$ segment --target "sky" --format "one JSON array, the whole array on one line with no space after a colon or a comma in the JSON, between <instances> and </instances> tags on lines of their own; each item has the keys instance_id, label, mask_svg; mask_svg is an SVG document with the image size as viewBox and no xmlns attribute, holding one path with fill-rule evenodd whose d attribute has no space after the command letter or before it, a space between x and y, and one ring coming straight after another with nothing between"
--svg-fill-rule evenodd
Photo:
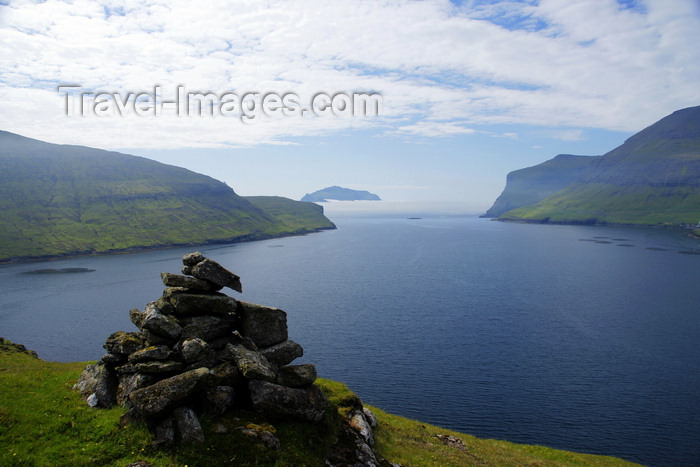
<instances>
[{"instance_id":1,"label":"sky","mask_svg":"<svg viewBox=\"0 0 700 467\"><path fill-rule=\"evenodd\" d=\"M54 143L83 145L128 153L187 168L221 180L241 195L273 195L299 199L306 193L333 185L371 191L383 198L382 203L327 206L329 211L484 213L504 188L507 172L545 161L560 153L600 155L620 145L628 137L678 109L700 104L700 0L432 0L208 1L150 0L62 1L0 1L0 129ZM366 109L360 102L372 98Z\"/></svg>"}]
</instances>

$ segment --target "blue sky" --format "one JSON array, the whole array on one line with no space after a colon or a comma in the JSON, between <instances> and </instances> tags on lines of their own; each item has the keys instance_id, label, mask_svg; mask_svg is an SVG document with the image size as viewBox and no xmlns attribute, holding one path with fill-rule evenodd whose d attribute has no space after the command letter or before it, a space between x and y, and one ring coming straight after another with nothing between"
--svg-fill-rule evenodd
<instances>
[{"instance_id":1,"label":"blue sky","mask_svg":"<svg viewBox=\"0 0 700 467\"><path fill-rule=\"evenodd\" d=\"M480 213L487 209L502 190L507 172L541 162L562 153L599 155L621 144L626 138L677 109L700 104L700 1L686 0L395 1L235 1L231 2L143 1L54 1L46 2L11 1L0 4L0 129L51 142L92 146L144 156L213 176L245 195L279 195L297 199L309 192L334 184L373 191L386 200L379 209ZM65 103L80 93L119 96L154 95L155 85L162 89L150 104L174 99L178 88L216 94L294 94L304 108L316 93L379 93L382 98L380 116L310 116L274 114L245 124L238 115L182 116L166 108L158 115L119 112L115 96L99 104L88 95L84 115L66 116ZM60 85L74 85L75 95L57 92Z\"/></svg>"}]
</instances>

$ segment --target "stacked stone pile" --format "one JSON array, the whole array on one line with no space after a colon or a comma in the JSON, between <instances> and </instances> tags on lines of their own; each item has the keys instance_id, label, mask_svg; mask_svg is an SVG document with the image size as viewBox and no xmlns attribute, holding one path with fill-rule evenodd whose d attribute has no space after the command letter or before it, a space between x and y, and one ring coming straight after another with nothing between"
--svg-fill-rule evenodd
<instances>
[{"instance_id":1,"label":"stacked stone pile","mask_svg":"<svg viewBox=\"0 0 700 467\"><path fill-rule=\"evenodd\" d=\"M303 354L302 346L288 338L286 313L281 310L236 300L218 291L225 287L241 292L240 278L213 261L196 252L183 256L182 274L161 273L165 289L162 297L146 305L143 311L136 309L130 311L130 317L138 332L118 331L109 336L104 346L107 352L97 364L87 366L75 387L92 407L110 407L118 404L129 409L128 419L145 420L153 433L155 444L168 444L178 439L185 442L205 439L197 417L205 412L217 417L233 407L252 408L272 418L291 418L319 422L328 406L328 400L315 384L316 370L313 364L290 365Z\"/></svg>"}]
</instances>

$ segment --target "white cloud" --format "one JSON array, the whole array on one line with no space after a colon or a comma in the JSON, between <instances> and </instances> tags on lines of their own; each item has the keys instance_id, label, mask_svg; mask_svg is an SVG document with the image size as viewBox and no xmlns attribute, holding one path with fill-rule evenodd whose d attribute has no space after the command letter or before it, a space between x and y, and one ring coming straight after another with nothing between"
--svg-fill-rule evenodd
<instances>
[{"instance_id":1,"label":"white cloud","mask_svg":"<svg viewBox=\"0 0 700 467\"><path fill-rule=\"evenodd\" d=\"M93 145L96 138L106 147L196 147L287 143L291 137L326 134L349 128L377 128L378 132L436 137L470 133L481 124L518 124L636 131L676 109L700 104L700 14L695 0L649 0L641 11L621 9L615 0L542 0L537 4L502 1L488 5L456 7L447 1L346 2L332 1L259 1L199 2L152 0L145 2L111 0L100 2L80 0L72 2L14 2L0 8L0 128L52 141ZM305 100L320 91L331 93L356 90L380 92L384 98L382 118L269 118L248 126L233 118L134 117L109 119L102 117L67 118L61 114L62 99L55 85L76 83L91 91L132 92L147 91L157 84L171 90L180 83L193 90L296 93Z\"/></svg>"}]
</instances>

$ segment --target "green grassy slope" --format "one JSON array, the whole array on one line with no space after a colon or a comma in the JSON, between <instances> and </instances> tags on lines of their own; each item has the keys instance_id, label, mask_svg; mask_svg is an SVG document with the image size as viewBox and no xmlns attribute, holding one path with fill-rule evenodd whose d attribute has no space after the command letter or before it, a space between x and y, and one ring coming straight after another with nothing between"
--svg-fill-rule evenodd
<instances>
[{"instance_id":1,"label":"green grassy slope","mask_svg":"<svg viewBox=\"0 0 700 467\"><path fill-rule=\"evenodd\" d=\"M144 461L154 467L233 465L288 466L323 466L326 453L335 441L340 417L354 404L356 397L344 384L320 379L318 383L332 402L332 407L322 423L270 422L253 413L242 411L231 412L219 420L201 419L206 436L205 443L156 451L151 445L151 435L143 425L124 425L119 422L124 409L91 409L71 387L87 363L57 363L43 361L19 349L8 341L0 339L0 466L85 466L92 465L122 467L133 462ZM519 445L503 441L485 440L399 417L372 407L380 423L375 432L378 452L389 461L412 466L501 466L524 465L553 466L617 466L636 465L615 458L574 453L537 446ZM280 450L271 450L250 441L237 429L241 427L273 429L281 442ZM437 435L451 436L460 441L446 444Z\"/></svg>"},{"instance_id":2,"label":"green grassy slope","mask_svg":"<svg viewBox=\"0 0 700 467\"><path fill-rule=\"evenodd\" d=\"M596 161L588 175L560 191L537 203L506 212L498 218L507 220L520 220L544 222L583 223L601 224L613 223L649 225L662 225L697 224L700 220L700 106L677 111L631 137L622 145L606 154Z\"/></svg>"},{"instance_id":3,"label":"green grassy slope","mask_svg":"<svg viewBox=\"0 0 700 467\"><path fill-rule=\"evenodd\" d=\"M313 203L297 201L282 197L274 196L247 196L245 199L261 210L269 217L275 220L277 225L281 228L283 232L304 233L321 229L331 229L335 228L335 224L325 217L323 207ZM314 226L310 230L309 226Z\"/></svg>"},{"instance_id":4,"label":"green grassy slope","mask_svg":"<svg viewBox=\"0 0 700 467\"><path fill-rule=\"evenodd\" d=\"M590 169L599 156L582 156L562 154L552 159L532 167L522 169L511 172L507 175L507 180L505 189L492 206L482 217L497 217L510 210L536 203L543 200L553 194L586 176Z\"/></svg>"},{"instance_id":5,"label":"green grassy slope","mask_svg":"<svg viewBox=\"0 0 700 467\"><path fill-rule=\"evenodd\" d=\"M296 219L291 213L283 224L279 214L268 215L264 210L238 195L224 183L188 170L137 157L85 147L51 144L0 131L0 261L9 259L109 251L136 248L252 239L327 228L329 221L310 208L304 217Z\"/></svg>"}]
</instances>

